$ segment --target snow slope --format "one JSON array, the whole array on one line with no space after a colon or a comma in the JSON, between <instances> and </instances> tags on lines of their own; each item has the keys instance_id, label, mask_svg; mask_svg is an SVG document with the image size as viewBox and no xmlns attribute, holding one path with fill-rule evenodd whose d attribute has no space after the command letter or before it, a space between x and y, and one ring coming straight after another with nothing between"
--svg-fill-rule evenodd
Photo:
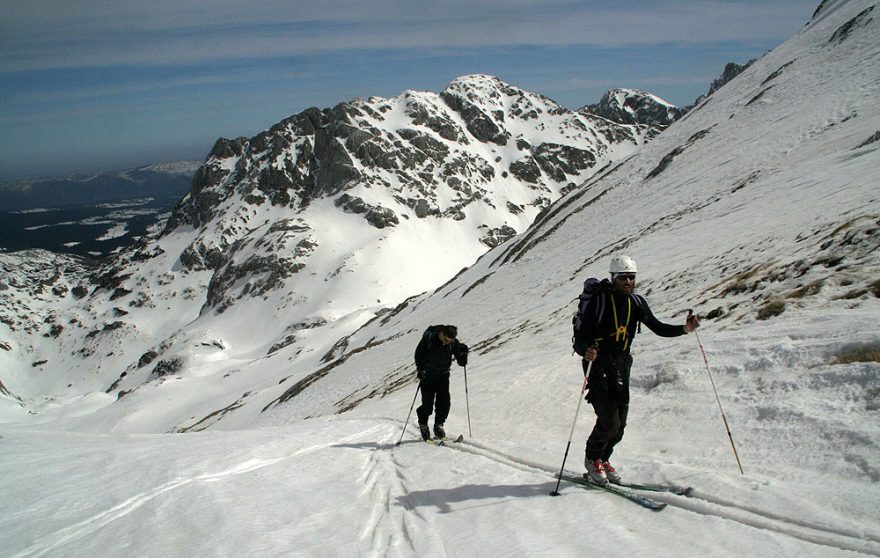
<instances>
[{"instance_id":1,"label":"snow slope","mask_svg":"<svg viewBox=\"0 0 880 558\"><path fill-rule=\"evenodd\" d=\"M9 556L209 555L214 556L490 556L873 556L880 556L880 419L878 359L851 362L842 357L879 346L880 205L876 177L880 175L880 19L871 0L824 1L804 30L760 59L624 163L599 174L552 205L527 231L492 250L442 287L414 298L362 326L327 355L290 370L294 347L241 360L238 368L204 382L186 371L159 378L154 390L136 390L93 414L88 403L47 402L31 420L7 413L0 432L0 548ZM665 340L645 331L635 339L632 402L627 435L612 459L626 478L693 486L693 496L659 496L669 507L655 513L608 494L564 484L559 498L550 498L579 399L581 372L569 344L572 303L585 276L603 276L610 256L623 250L640 263L639 288L660 320L682 324L688 307L705 316L699 333L745 474L737 468L695 335ZM453 409L446 428L468 439L450 448L418 443L414 423L404 424L416 390L411 354L425 325L454 322L471 350L465 391L464 369L452 369ZM593 412L581 407L565 469L578 474ZM243 337L223 339L222 347L249 342L249 332L273 317L237 310ZM190 363L208 362L224 354L206 326L205 344L191 346ZM194 388L216 407L209 414L199 402L181 417ZM278 380L254 390L253 376Z\"/></svg>"}]
</instances>

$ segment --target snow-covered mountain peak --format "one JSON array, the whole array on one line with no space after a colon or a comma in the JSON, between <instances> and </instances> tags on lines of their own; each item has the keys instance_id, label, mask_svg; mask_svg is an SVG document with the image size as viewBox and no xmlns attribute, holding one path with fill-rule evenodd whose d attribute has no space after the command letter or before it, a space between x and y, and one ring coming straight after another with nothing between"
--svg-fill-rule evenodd
<instances>
[{"instance_id":1,"label":"snow-covered mountain peak","mask_svg":"<svg viewBox=\"0 0 880 558\"><path fill-rule=\"evenodd\" d=\"M490 76L470 76L454 81L448 90L439 94L409 91L394 99L357 99L326 110L309 109L250 139L220 140L194 180L192 193L179 205L166 230L166 234L187 223L205 230L184 259L185 266L212 267L213 254L240 239L238 232L253 228L253 215L245 219L241 206L286 208L308 212L308 206L320 198L331 198L341 210L362 215L369 224L380 229L395 227L404 219L449 218L458 221L465 219L465 206L488 204L497 217L478 224L490 233L482 237L489 246L523 228L534 215L565 188L587 178L599 162L634 152L641 142L639 129L592 123L588 117L564 111L547 99L509 86ZM498 187L507 183L503 190L505 199L497 198Z\"/></svg>"},{"instance_id":2,"label":"snow-covered mountain peak","mask_svg":"<svg viewBox=\"0 0 880 558\"><path fill-rule=\"evenodd\" d=\"M565 116L571 113L554 101L542 95L532 93L511 85L494 76L478 74L458 78L452 81L441 94L448 105L455 107L463 101L474 105L480 107L486 116L493 119L499 127L505 128L505 119L525 121L556 116ZM455 101L455 97L462 101Z\"/></svg>"},{"instance_id":3,"label":"snow-covered mountain peak","mask_svg":"<svg viewBox=\"0 0 880 558\"><path fill-rule=\"evenodd\" d=\"M615 103L622 107L626 106L628 98L629 99L640 97L644 97L657 104L669 107L674 107L674 105L655 95L638 89L617 88L615 89L609 90L608 95L613 98Z\"/></svg>"},{"instance_id":4,"label":"snow-covered mountain peak","mask_svg":"<svg viewBox=\"0 0 880 558\"><path fill-rule=\"evenodd\" d=\"M483 74L473 74L459 77L451 81L445 90L448 93L459 94L465 96L468 100L485 102L497 99L500 93L509 90L514 89L508 84L494 76Z\"/></svg>"},{"instance_id":5,"label":"snow-covered mountain peak","mask_svg":"<svg viewBox=\"0 0 880 558\"><path fill-rule=\"evenodd\" d=\"M605 93L599 103L583 107L580 111L598 115L611 121L623 124L643 124L661 130L667 127L685 114L685 110L677 107L653 94L636 89L614 88Z\"/></svg>"}]
</instances>

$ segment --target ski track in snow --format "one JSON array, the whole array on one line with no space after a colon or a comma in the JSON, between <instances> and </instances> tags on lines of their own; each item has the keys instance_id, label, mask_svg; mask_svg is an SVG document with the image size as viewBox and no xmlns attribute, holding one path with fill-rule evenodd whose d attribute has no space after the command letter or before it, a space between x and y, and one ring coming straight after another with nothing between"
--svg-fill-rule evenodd
<instances>
[{"instance_id":1,"label":"ski track in snow","mask_svg":"<svg viewBox=\"0 0 880 558\"><path fill-rule=\"evenodd\" d=\"M195 482L218 482L280 463L293 458L319 451L338 444L339 441L316 444L303 448L287 456L270 459L249 459L237 465L221 471L187 478L179 477L156 488L131 497L107 510L44 537L42 541L11 556L11 558L34 558L46 555L66 544L89 535L122 518L162 495ZM380 424L342 439L342 442L355 441L385 428Z\"/></svg>"},{"instance_id":2,"label":"ski track in snow","mask_svg":"<svg viewBox=\"0 0 880 558\"><path fill-rule=\"evenodd\" d=\"M828 526L764 511L755 507L743 505L721 498L716 497L694 489L688 497L661 493L650 493L650 498L667 503L680 509L704 515L710 515L737 522L750 527L776 532L812 543L830 547L841 550L847 550L880 556L880 537L842 527ZM486 458L503 465L525 471L538 471L558 477L558 471L553 471L550 467L518 458L496 450L484 444L470 440L449 447ZM560 490L568 483L560 483Z\"/></svg>"},{"instance_id":3,"label":"ski track in snow","mask_svg":"<svg viewBox=\"0 0 880 558\"><path fill-rule=\"evenodd\" d=\"M394 505L395 498L408 492L407 481L401 466L394 458L393 453L371 450L369 458L365 461L360 479L365 485L359 496L368 501L371 511L360 531L360 538L369 542L369 555L378 556L387 556L393 548L405 554L417 555L413 537L410 533L410 524L414 521L427 521L423 516L416 514L416 518L412 518L399 507ZM384 441L391 443L394 434L389 434Z\"/></svg>"},{"instance_id":4,"label":"ski track in snow","mask_svg":"<svg viewBox=\"0 0 880 558\"><path fill-rule=\"evenodd\" d=\"M370 455L364 462L359 480L364 486L358 497L368 502L367 507L370 511L359 530L361 540L368 544L361 554L372 556L387 556L391 555L412 556L422 555L429 549L443 548L446 544L433 526L432 514L421 510L419 505L399 506L400 501L407 500L418 485L406 474L406 465L394 451L397 434L397 428L392 428L380 443L360 447L370 447ZM400 422L394 419L385 418L389 422Z\"/></svg>"}]
</instances>

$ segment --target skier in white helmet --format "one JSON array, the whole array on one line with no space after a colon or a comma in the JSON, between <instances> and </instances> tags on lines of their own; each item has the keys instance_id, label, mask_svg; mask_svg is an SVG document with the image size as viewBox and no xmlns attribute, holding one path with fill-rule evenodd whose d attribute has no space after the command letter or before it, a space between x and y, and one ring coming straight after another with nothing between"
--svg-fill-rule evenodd
<instances>
[{"instance_id":1,"label":"skier in white helmet","mask_svg":"<svg viewBox=\"0 0 880 558\"><path fill-rule=\"evenodd\" d=\"M588 385L587 400L593 407L597 417L596 423L586 443L585 454L586 479L598 483L621 483L621 477L609 461L615 446L623 437L629 407L629 383L632 360L630 349L638 324L643 323L656 334L665 337L673 337L690 333L700 325L697 315L690 315L684 325L672 325L661 322L654 316L644 298L634 293L637 270L636 262L626 254L612 257L609 270L612 278L600 282L582 312L582 325L575 328L574 349L583 359L583 367L586 374L588 361L592 363Z\"/></svg>"}]
</instances>

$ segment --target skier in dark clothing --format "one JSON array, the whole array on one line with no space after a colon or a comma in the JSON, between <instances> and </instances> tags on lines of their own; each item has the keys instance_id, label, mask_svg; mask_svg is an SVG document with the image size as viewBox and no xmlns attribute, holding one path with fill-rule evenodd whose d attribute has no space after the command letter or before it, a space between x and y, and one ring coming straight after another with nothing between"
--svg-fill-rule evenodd
<instances>
[{"instance_id":1,"label":"skier in dark clothing","mask_svg":"<svg viewBox=\"0 0 880 558\"><path fill-rule=\"evenodd\" d=\"M426 440L430 439L431 433L428 427L428 420L433 410L436 414L433 431L436 438L445 438L444 424L449 412L451 403L449 389L450 370L453 356L461 367L467 365L468 347L457 340L457 328L452 325L438 325L429 327L424 333L415 351L415 361L417 373L419 378L422 404L416 409L417 413L421 436Z\"/></svg>"},{"instance_id":2,"label":"skier in dark clothing","mask_svg":"<svg viewBox=\"0 0 880 558\"><path fill-rule=\"evenodd\" d=\"M599 291L587 305L583 315L599 319L586 320L580 331L575 333L574 350L583 357L583 366L585 375L588 368L587 362L592 362L589 379L587 401L591 403L597 416L597 421L586 443L585 458L588 480L600 483L621 483L621 477L609 461L615 446L623 438L629 403L629 384L632 361L630 348L639 323L643 323L656 334L663 337L675 337L689 333L700 326L696 315L690 315L683 326L663 323L654 316L644 298L634 293L637 268L632 258L622 255L613 258L610 266L611 280L602 280Z\"/></svg>"}]
</instances>

